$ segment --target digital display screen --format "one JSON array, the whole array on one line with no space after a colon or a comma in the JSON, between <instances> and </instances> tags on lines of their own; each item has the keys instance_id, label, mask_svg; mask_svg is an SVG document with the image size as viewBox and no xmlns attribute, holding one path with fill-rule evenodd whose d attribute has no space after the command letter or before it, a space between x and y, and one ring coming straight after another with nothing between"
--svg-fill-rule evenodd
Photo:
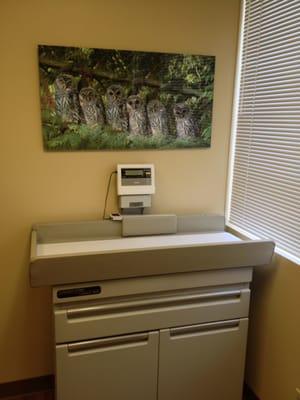
<instances>
[{"instance_id":1,"label":"digital display screen","mask_svg":"<svg viewBox=\"0 0 300 400\"><path fill-rule=\"evenodd\" d=\"M132 169L130 170L125 170L125 176L131 177L134 176L134 177L139 176L143 177L144 175L144 170L138 169L140 170L136 169Z\"/></svg>"}]
</instances>

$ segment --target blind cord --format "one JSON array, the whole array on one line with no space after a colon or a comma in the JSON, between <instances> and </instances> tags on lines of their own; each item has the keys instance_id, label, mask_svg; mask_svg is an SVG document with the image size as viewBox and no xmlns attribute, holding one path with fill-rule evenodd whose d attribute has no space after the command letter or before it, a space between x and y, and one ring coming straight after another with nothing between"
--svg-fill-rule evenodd
<instances>
[{"instance_id":1,"label":"blind cord","mask_svg":"<svg viewBox=\"0 0 300 400\"><path fill-rule=\"evenodd\" d=\"M107 202L110 189L111 182L112 178L113 175L117 173L117 171L112 171L114 172L111 172L107 186L106 191L104 207L103 212L102 218L103 220L106 219L110 219L105 217L106 213Z\"/></svg>"}]
</instances>

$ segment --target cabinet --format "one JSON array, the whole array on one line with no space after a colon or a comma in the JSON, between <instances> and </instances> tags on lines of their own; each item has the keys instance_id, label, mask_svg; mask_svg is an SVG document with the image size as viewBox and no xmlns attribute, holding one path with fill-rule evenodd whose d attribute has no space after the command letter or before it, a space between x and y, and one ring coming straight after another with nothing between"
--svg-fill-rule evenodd
<instances>
[{"instance_id":1,"label":"cabinet","mask_svg":"<svg viewBox=\"0 0 300 400\"><path fill-rule=\"evenodd\" d=\"M149 332L147 333L102 339L57 346L56 351L56 394L57 400L100 400L115 400L119 399L128 400L157 400L158 343L159 332Z\"/></svg>"},{"instance_id":2,"label":"cabinet","mask_svg":"<svg viewBox=\"0 0 300 400\"><path fill-rule=\"evenodd\" d=\"M244 270L240 275L225 285L217 285L220 272L215 271L208 275L200 274L151 278L151 283L145 278L137 282L133 280L116 281L102 285L101 293L87 300L77 298L64 300L57 298L58 288L54 290L54 312L56 339L56 390L57 400L121 400L241 400L248 320L249 292L248 282L237 283L233 280L249 280L249 271ZM211 284L206 286L205 280Z\"/></svg>"},{"instance_id":3,"label":"cabinet","mask_svg":"<svg viewBox=\"0 0 300 400\"><path fill-rule=\"evenodd\" d=\"M177 230L175 234L122 238L122 226L112 221L97 221L54 224L39 224L34 226L31 235L30 270L30 282L33 287L51 286L53 291L53 307L56 367L56 400L209 400L241 400L250 293L253 266L261 266L270 263L275 244L268 240L241 240L225 230L225 220L223 216L191 215L177 217Z\"/></svg>"},{"instance_id":4,"label":"cabinet","mask_svg":"<svg viewBox=\"0 0 300 400\"><path fill-rule=\"evenodd\" d=\"M184 399L193 400L241 400L242 390L245 350L248 320L237 320L197 325L186 327L162 330L160 334L158 400L180 400Z\"/></svg>"}]
</instances>

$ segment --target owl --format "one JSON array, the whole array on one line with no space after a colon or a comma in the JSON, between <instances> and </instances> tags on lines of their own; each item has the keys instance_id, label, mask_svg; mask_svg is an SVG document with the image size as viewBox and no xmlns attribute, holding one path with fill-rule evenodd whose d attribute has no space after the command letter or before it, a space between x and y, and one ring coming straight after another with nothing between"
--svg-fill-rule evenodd
<instances>
[{"instance_id":1,"label":"owl","mask_svg":"<svg viewBox=\"0 0 300 400\"><path fill-rule=\"evenodd\" d=\"M132 95L128 97L126 105L127 105L127 109L129 117L129 130L131 134L136 135L147 135L147 117L145 105L143 99L138 95Z\"/></svg>"},{"instance_id":2,"label":"owl","mask_svg":"<svg viewBox=\"0 0 300 400\"><path fill-rule=\"evenodd\" d=\"M199 129L197 125L197 123L189 107L189 106L184 103L176 103L173 109L173 112L175 117L177 136L180 138L196 137L198 134Z\"/></svg>"},{"instance_id":3,"label":"owl","mask_svg":"<svg viewBox=\"0 0 300 400\"><path fill-rule=\"evenodd\" d=\"M150 128L152 135L161 135L159 134L167 135L168 133L168 122L166 109L164 105L158 100L150 100L147 106L147 113L150 126Z\"/></svg>"},{"instance_id":4,"label":"owl","mask_svg":"<svg viewBox=\"0 0 300 400\"><path fill-rule=\"evenodd\" d=\"M86 124L90 126L98 125L102 127L105 123L104 116L104 109L101 97L97 93L94 88L90 87L85 87L80 90L79 96L79 100Z\"/></svg>"},{"instance_id":5,"label":"owl","mask_svg":"<svg viewBox=\"0 0 300 400\"><path fill-rule=\"evenodd\" d=\"M73 84L73 79L71 75L63 74L59 74L55 80L55 98L56 110L57 114L61 116L63 122L72 123L78 123L80 120L79 103L78 98L78 94Z\"/></svg>"},{"instance_id":6,"label":"owl","mask_svg":"<svg viewBox=\"0 0 300 400\"><path fill-rule=\"evenodd\" d=\"M126 98L124 90L122 86L117 84L109 86L106 92L106 119L108 124L113 130L120 131L128 131L128 116L126 110Z\"/></svg>"}]
</instances>

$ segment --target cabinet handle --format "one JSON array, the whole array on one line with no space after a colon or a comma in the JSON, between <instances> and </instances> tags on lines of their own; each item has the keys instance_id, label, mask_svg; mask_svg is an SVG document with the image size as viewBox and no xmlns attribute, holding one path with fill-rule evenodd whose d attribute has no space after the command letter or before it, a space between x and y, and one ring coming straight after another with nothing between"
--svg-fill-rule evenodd
<instances>
[{"instance_id":1,"label":"cabinet handle","mask_svg":"<svg viewBox=\"0 0 300 400\"><path fill-rule=\"evenodd\" d=\"M216 331L221 330L229 330L238 328L240 324L240 320L229 320L227 321L215 322L196 325L187 326L183 327L175 328L170 329L170 336L173 337L177 337L190 335L194 335L198 333L200 334L203 333Z\"/></svg>"},{"instance_id":2,"label":"cabinet handle","mask_svg":"<svg viewBox=\"0 0 300 400\"><path fill-rule=\"evenodd\" d=\"M68 353L76 353L84 351L88 351L101 350L112 348L118 346L126 347L134 345L138 345L147 344L149 337L149 333L142 333L144 334L129 335L117 337L108 338L95 340L91 340L84 342L79 342L67 345Z\"/></svg>"},{"instance_id":3,"label":"cabinet handle","mask_svg":"<svg viewBox=\"0 0 300 400\"><path fill-rule=\"evenodd\" d=\"M125 301L118 303L98 305L99 306L84 307L67 311L67 315L68 319L82 318L100 315L122 313L130 312L149 309L155 309L168 306L173 307L189 304L193 304L217 301L221 302L224 301L235 301L241 297L242 291L240 290L231 290L229 291L215 292L207 293L189 294L148 299L132 301Z\"/></svg>"}]
</instances>

